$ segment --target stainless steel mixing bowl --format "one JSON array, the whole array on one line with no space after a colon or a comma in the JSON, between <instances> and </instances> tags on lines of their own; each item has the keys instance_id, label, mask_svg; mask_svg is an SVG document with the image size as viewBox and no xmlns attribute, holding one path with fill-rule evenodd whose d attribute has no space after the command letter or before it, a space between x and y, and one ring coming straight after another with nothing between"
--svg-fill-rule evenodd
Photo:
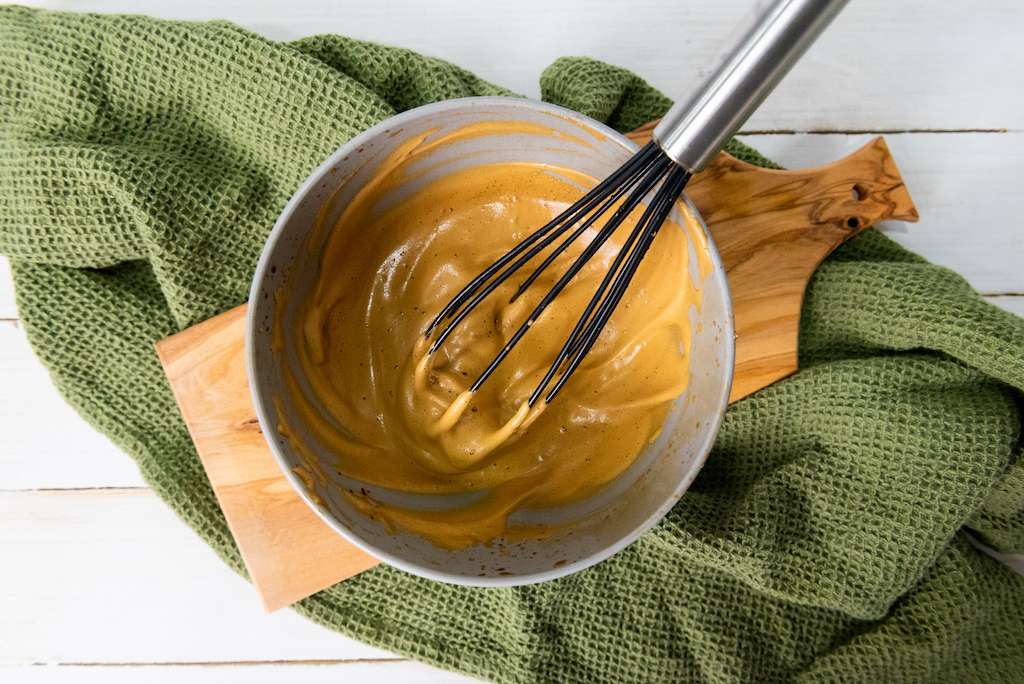
<instances>
[{"instance_id":1,"label":"stainless steel mixing bowl","mask_svg":"<svg viewBox=\"0 0 1024 684\"><path fill-rule=\"evenodd\" d=\"M497 134L471 138L440 147L415 165L428 171L392 191L396 199L447 173L473 165L500 162L538 162L574 169L599 179L607 175L634 153L636 146L620 134L578 113L535 101L487 97L446 101L411 110L385 121L345 144L306 179L281 214L264 248L251 288L246 337L246 356L251 390L261 428L282 470L303 499L333 529L354 544L387 563L423 577L465 585L506 586L540 582L571 574L608 558L637 539L674 506L692 482L710 450L727 405L734 359L733 315L724 269L710 235L707 242L714 268L700 283L702 303L690 311L693 338L690 358L691 380L688 390L675 403L661 433L626 472L590 499L560 508L518 511L514 520L556 524L556 533L544 538L451 551L437 547L421 537L400 530L390 531L354 508L341 493L343 488L365 486L334 474L338 456L319 447L303 425L284 386L283 369L288 365L304 385L291 338L286 335L282 351L274 351L271 335L278 314L285 331L292 330L297 305L315 283L321 249L331 231L311 239L311 229L320 211L326 211L326 225L331 227L346 204L377 171L382 160L407 138L435 130L438 136L472 123L492 120L529 122L550 128L554 135ZM303 458L279 430L279 409L296 435L308 444L331 481L309 490L293 470ZM444 501L391 493L389 499L416 508L444 505ZM700 223L699 214L686 197L682 199Z\"/></svg>"}]
</instances>

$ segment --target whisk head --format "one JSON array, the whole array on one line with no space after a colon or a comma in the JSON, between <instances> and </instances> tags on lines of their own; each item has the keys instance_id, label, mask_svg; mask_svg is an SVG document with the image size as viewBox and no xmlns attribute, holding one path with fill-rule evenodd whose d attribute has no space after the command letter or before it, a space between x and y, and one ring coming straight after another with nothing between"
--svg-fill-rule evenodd
<instances>
[{"instance_id":1,"label":"whisk head","mask_svg":"<svg viewBox=\"0 0 1024 684\"><path fill-rule=\"evenodd\" d=\"M427 353L432 355L475 308L502 284L560 238L565 237L534 269L519 286L511 298L513 302L575 241L611 210L615 209L575 260L534 308L467 391L476 392L570 282L650 193L654 194L550 367L527 401L531 408L543 395L545 403L552 401L592 348L620 301L646 253L689 179L691 174L670 160L655 142L650 142L619 168L552 220L535 231L467 283L434 318L424 334L427 339L433 338Z\"/></svg>"}]
</instances>

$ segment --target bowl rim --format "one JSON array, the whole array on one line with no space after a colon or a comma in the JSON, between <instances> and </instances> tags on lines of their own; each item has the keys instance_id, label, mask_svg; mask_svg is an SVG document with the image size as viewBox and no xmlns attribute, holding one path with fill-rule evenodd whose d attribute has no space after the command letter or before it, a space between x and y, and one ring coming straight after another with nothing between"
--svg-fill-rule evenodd
<instances>
[{"instance_id":1,"label":"bowl rim","mask_svg":"<svg viewBox=\"0 0 1024 684\"><path fill-rule=\"evenodd\" d=\"M245 327L245 362L250 394L263 437L283 475L309 508L329 527L358 549L391 566L420 577L461 586L494 587L524 586L561 578L593 566L611 557L630 545L664 518L682 497L706 462L725 415L735 373L735 328L731 294L723 263L713 238L700 212L685 193L680 196L704 232L713 269L711 275L721 275L725 312L719 344L725 344L725 376L712 425L694 460L670 495L648 516L620 539L584 557L557 567L529 574L486 577L472 577L409 561L365 540L327 510L316 504L304 484L292 468L278 441L280 431L270 418L263 387L258 383L255 356L256 335L261 335L256 317L257 306L251 305L247 309ZM394 115L355 136L342 145L310 173L298 187L281 212L265 242L252 279L248 301L256 302L271 266L272 256L297 208L323 179L346 157L375 138L422 116L495 106L527 109L567 119L585 129L591 128L632 153L639 149L633 141L610 127L583 114L554 104L523 98L499 96L480 96L449 99L424 105Z\"/></svg>"}]
</instances>

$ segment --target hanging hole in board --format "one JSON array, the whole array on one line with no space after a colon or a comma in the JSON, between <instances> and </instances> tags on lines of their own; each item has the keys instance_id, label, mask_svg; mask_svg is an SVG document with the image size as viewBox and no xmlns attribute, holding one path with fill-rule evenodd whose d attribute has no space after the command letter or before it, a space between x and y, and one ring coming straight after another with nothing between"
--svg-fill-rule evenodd
<instances>
[{"instance_id":1,"label":"hanging hole in board","mask_svg":"<svg viewBox=\"0 0 1024 684\"><path fill-rule=\"evenodd\" d=\"M861 223L859 217L849 217L846 222L847 227L851 229L856 229L860 227Z\"/></svg>"}]
</instances>

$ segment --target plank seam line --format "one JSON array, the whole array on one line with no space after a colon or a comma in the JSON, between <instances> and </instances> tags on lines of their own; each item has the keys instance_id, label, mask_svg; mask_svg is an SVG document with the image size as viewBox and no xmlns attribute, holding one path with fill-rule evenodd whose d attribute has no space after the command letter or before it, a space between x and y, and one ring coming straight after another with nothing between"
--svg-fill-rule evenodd
<instances>
[{"instance_id":1,"label":"plank seam line","mask_svg":"<svg viewBox=\"0 0 1024 684\"><path fill-rule=\"evenodd\" d=\"M382 664L411 662L404 658L358 658L354 659L306 659L284 660L250 660L228 661L165 661L143 662L104 662L100 661L38 662L28 663L32 667L65 667L98 668L115 667L130 668L169 667L222 667L291 666L318 666L360 664Z\"/></svg>"},{"instance_id":2,"label":"plank seam line","mask_svg":"<svg viewBox=\"0 0 1024 684\"><path fill-rule=\"evenodd\" d=\"M83 487L50 487L28 488L21 489L13 488L0 488L0 493L49 493L72 492L114 492L153 491L148 486L85 486Z\"/></svg>"}]
</instances>

